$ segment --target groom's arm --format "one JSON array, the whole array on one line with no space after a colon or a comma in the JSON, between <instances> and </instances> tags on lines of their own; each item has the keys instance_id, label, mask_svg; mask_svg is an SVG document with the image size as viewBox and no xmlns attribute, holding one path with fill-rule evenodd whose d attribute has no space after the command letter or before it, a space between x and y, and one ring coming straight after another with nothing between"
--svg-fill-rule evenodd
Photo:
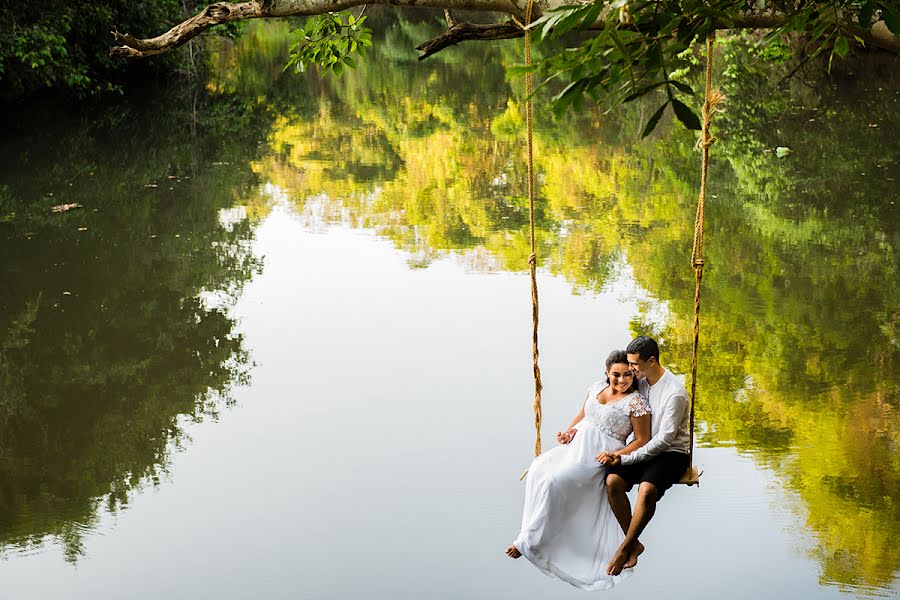
<instances>
[{"instance_id":1,"label":"groom's arm","mask_svg":"<svg viewBox=\"0 0 900 600\"><path fill-rule=\"evenodd\" d=\"M671 397L664 407L658 431L647 444L629 454L621 455L621 464L628 465L647 460L669 450L677 436L679 427L689 408L688 397L680 394Z\"/></svg>"}]
</instances>

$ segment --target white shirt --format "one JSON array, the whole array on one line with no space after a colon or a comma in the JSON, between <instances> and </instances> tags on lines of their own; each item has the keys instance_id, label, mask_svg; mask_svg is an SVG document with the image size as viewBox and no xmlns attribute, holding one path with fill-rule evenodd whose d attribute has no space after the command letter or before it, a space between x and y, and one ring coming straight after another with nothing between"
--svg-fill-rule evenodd
<instances>
[{"instance_id":1,"label":"white shirt","mask_svg":"<svg viewBox=\"0 0 900 600\"><path fill-rule=\"evenodd\" d=\"M632 464L650 459L664 452L679 452L687 454L690 452L690 424L689 397L682 381L665 368L664 373L655 384L650 385L645 377L638 382L639 392L649 401L651 408L651 439L645 445L631 453L621 457L623 465Z\"/></svg>"}]
</instances>

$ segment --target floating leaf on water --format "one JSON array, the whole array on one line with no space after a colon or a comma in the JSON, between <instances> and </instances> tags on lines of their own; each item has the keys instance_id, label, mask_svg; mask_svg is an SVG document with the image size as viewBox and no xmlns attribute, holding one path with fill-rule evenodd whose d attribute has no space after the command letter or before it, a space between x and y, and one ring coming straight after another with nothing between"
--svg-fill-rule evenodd
<instances>
[{"instance_id":1,"label":"floating leaf on water","mask_svg":"<svg viewBox=\"0 0 900 600\"><path fill-rule=\"evenodd\" d=\"M68 203L66 204L62 204L51 207L51 211L55 213L59 213L67 211L76 208L81 208L81 205L76 203Z\"/></svg>"},{"instance_id":2,"label":"floating leaf on water","mask_svg":"<svg viewBox=\"0 0 900 600\"><path fill-rule=\"evenodd\" d=\"M778 147L775 149L775 153L778 158L781 158L786 156L792 152L791 148L785 147Z\"/></svg>"}]
</instances>

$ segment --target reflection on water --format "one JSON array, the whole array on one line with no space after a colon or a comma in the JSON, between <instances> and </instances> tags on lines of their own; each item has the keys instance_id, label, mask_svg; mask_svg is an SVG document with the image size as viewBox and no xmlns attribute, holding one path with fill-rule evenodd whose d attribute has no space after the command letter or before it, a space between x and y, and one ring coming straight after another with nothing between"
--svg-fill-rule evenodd
<instances>
[{"instance_id":1,"label":"reflection on water","mask_svg":"<svg viewBox=\"0 0 900 600\"><path fill-rule=\"evenodd\" d=\"M2 413L0 419L3 544L14 545L55 537L77 556L83 523L90 526L104 502L112 509L128 501L130 490L157 481L182 434L181 419L215 413L231 386L246 380L248 356L228 309L259 266L248 244L274 204L289 205L312 225L335 223L371 230L403 251L410 267L426 267L449 253L476 271L521 271L527 266L528 242L521 93L505 79L503 67L519 60L516 44L462 46L414 66L408 48L428 37L429 23L398 20L385 27L364 70L327 80L279 75L289 27L276 23L254 25L237 46L216 53L198 133L185 139L176 107L158 107L153 131L135 130L141 150L80 128L49 153L34 139L16 156L0 190L0 241L6 287L0 294ZM779 480L794 500L790 509L816 541L807 552L819 567L819 583L860 594L890 591L900 564L894 540L900 537L900 395L897 368L900 228L895 201L900 149L896 112L900 82L874 65L865 74L772 88L773 71L787 73L796 65L762 66L740 44L724 42L721 81L729 110L718 117L707 234L699 411L703 446L733 446ZM670 127L639 143L643 107L634 105L608 115L590 113L555 121L543 113L535 140L540 198L537 228L541 266L580 293L619 293L624 271L642 289L630 330L657 335L675 372L688 371L693 279L689 264L698 163L692 134ZM83 207L56 215L50 205L77 202Z\"/></svg>"},{"instance_id":2,"label":"reflection on water","mask_svg":"<svg viewBox=\"0 0 900 600\"><path fill-rule=\"evenodd\" d=\"M157 484L167 469L171 450L182 445L184 421L215 416L231 387L246 380L248 356L227 309L259 264L250 251L252 228L250 219L228 219L221 209L231 206L247 184L247 175L232 175L224 166L199 169L193 159L207 150L197 137L184 135L180 105L172 103L162 109L107 116L108 121L60 132L52 129L4 144L0 193L0 280L0 332L0 544L25 547L49 538L61 541L73 561L82 551L82 535L97 521L99 511L124 507L134 489ZM124 116L147 124L124 129L125 139L106 139Z\"/></svg>"},{"instance_id":3,"label":"reflection on water","mask_svg":"<svg viewBox=\"0 0 900 600\"><path fill-rule=\"evenodd\" d=\"M719 77L730 104L716 124L723 140L715 147L704 314L704 341L700 377L704 445L734 445L777 472L803 501L799 511L819 541L812 553L821 564L823 584L889 587L900 564L893 542L900 534L898 380L894 371L900 349L896 329L898 310L898 225L894 174L900 162L894 113L900 89L886 68L863 74L886 88L868 89L845 74L835 82L797 83L782 92L767 84L773 70L787 73L793 66L758 65L745 47L727 41L723 46L727 68ZM519 94L502 81L494 67L515 60L498 48L470 50L472 58L406 70L396 68L389 47L362 71L328 83L315 113L282 116L269 137L270 152L253 165L260 177L278 185L303 212L312 203L318 217L373 229L409 254L411 266L422 266L444 251L461 252L473 268L522 270L529 252L522 148L523 120ZM640 284L668 308L666 321L638 317L632 329L660 336L677 372L688 371L693 279L688 264L698 163L691 134L670 129L648 142L636 143L640 108L630 107L606 118L589 115L543 126L535 138L542 208L537 227L543 265L581 290L603 290L626 262ZM416 37L402 22L389 29L388 37ZM473 64L488 83L473 90ZM786 158L773 152L779 145L792 149Z\"/></svg>"}]
</instances>

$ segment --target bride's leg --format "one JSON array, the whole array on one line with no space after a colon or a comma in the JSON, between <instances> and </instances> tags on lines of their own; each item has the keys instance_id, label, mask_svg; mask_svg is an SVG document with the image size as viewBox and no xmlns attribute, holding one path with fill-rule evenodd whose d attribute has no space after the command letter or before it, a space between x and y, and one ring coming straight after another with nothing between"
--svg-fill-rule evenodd
<instances>
[{"instance_id":1,"label":"bride's leg","mask_svg":"<svg viewBox=\"0 0 900 600\"><path fill-rule=\"evenodd\" d=\"M627 534L631 523L632 517L631 506L626 491L626 482L620 475L612 473L606 477L607 495L610 506L623 532ZM637 564L639 555L644 552L645 548L641 542L637 541L633 546L622 568L633 568Z\"/></svg>"},{"instance_id":2,"label":"bride's leg","mask_svg":"<svg viewBox=\"0 0 900 600\"><path fill-rule=\"evenodd\" d=\"M642 545L639 552L639 543L638 538L655 513L655 509L659 494L656 487L647 481L641 483L638 492L638 500L635 513L625 539L617 552L609 563L607 571L609 575L618 575L629 560L633 558L636 562L638 554L643 551Z\"/></svg>"},{"instance_id":3,"label":"bride's leg","mask_svg":"<svg viewBox=\"0 0 900 600\"><path fill-rule=\"evenodd\" d=\"M610 506L623 532L627 534L631 521L632 516L630 503L626 493L626 484L624 479L620 476L616 474L609 474L606 478L607 495Z\"/></svg>"},{"instance_id":4,"label":"bride's leg","mask_svg":"<svg viewBox=\"0 0 900 600\"><path fill-rule=\"evenodd\" d=\"M546 518L546 509L548 502L549 486L553 478L553 471L558 460L559 448L555 448L535 458L528 470L525 482L525 499L519 536L503 552L511 558L516 559L522 556L520 549L527 543L536 543L542 536L542 532L544 528L541 524Z\"/></svg>"}]
</instances>

